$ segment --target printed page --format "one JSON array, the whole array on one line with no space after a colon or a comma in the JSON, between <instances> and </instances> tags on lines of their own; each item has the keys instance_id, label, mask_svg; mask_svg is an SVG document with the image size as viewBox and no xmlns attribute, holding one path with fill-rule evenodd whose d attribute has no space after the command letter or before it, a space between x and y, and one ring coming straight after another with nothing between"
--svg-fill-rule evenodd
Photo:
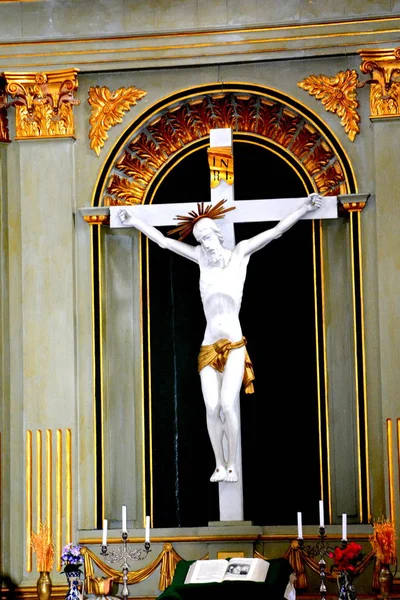
<instances>
[{"instance_id":1,"label":"printed page","mask_svg":"<svg viewBox=\"0 0 400 600\"><path fill-rule=\"evenodd\" d=\"M244 558L235 558L230 560L224 580L241 580L256 581L260 582L265 581L269 565L267 561L257 558L252 558L248 559Z\"/></svg>"},{"instance_id":2,"label":"printed page","mask_svg":"<svg viewBox=\"0 0 400 600\"><path fill-rule=\"evenodd\" d=\"M185 579L185 583L199 583L220 582L223 580L228 564L227 560L199 560L191 565Z\"/></svg>"}]
</instances>

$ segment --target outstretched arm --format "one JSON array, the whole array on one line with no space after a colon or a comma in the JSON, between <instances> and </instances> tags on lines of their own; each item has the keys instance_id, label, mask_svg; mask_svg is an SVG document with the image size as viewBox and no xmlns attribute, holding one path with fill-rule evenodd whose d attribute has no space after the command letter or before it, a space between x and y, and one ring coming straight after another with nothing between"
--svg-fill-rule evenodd
<instances>
[{"instance_id":1,"label":"outstretched arm","mask_svg":"<svg viewBox=\"0 0 400 600\"><path fill-rule=\"evenodd\" d=\"M265 231L251 238L240 243L244 256L249 255L265 246L273 240L278 238L304 216L307 212L316 210L322 205L322 197L315 193L309 195L301 206L293 212L281 220L276 226Z\"/></svg>"},{"instance_id":2,"label":"outstretched arm","mask_svg":"<svg viewBox=\"0 0 400 600\"><path fill-rule=\"evenodd\" d=\"M195 262L198 262L196 250L196 247L183 242L166 237L156 228L146 223L134 215L134 211L130 208L123 207L117 211L118 217L122 224L132 226L139 230L151 240L159 245L161 248L170 250L178 254Z\"/></svg>"}]
</instances>

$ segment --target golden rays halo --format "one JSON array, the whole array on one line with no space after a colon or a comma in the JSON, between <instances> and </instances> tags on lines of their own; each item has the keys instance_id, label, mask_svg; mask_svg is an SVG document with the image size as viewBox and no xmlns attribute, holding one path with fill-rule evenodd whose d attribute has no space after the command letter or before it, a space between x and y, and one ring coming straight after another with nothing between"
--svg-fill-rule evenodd
<instances>
[{"instance_id":1,"label":"golden rays halo","mask_svg":"<svg viewBox=\"0 0 400 600\"><path fill-rule=\"evenodd\" d=\"M201 219L206 217L215 220L223 218L226 213L235 209L235 206L224 208L223 207L228 200L224 199L213 205L204 206L204 202L197 204L197 212L194 210L190 211L187 215L178 215L174 218L181 223L178 226L172 230L168 231L168 235L172 235L176 233L180 233L178 240L181 241L187 237L193 230L195 223Z\"/></svg>"}]
</instances>

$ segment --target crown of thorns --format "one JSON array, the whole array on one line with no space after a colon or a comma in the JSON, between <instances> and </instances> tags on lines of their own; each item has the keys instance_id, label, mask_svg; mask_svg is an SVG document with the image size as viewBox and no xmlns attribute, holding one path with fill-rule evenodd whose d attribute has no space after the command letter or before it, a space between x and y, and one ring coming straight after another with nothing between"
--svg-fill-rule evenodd
<instances>
[{"instance_id":1,"label":"crown of thorns","mask_svg":"<svg viewBox=\"0 0 400 600\"><path fill-rule=\"evenodd\" d=\"M222 207L227 201L226 199L220 201L214 205L208 205L204 208L204 202L197 204L197 212L194 210L190 211L188 215L178 215L174 218L181 223L178 226L168 232L169 236L179 232L179 236L178 240L181 241L193 232L194 225L201 219L206 217L215 220L223 218L226 213L236 208L234 206L226 208Z\"/></svg>"}]
</instances>

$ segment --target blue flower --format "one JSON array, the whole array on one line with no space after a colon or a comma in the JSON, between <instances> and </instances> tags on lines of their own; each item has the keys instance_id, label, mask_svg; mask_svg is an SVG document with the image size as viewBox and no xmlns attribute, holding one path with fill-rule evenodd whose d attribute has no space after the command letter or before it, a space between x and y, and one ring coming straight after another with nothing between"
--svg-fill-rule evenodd
<instances>
[{"instance_id":1,"label":"blue flower","mask_svg":"<svg viewBox=\"0 0 400 600\"><path fill-rule=\"evenodd\" d=\"M72 544L74 543L70 543L63 547L61 556L62 566L64 569L70 565L82 566L83 561L83 557L81 553L81 546Z\"/></svg>"}]
</instances>

